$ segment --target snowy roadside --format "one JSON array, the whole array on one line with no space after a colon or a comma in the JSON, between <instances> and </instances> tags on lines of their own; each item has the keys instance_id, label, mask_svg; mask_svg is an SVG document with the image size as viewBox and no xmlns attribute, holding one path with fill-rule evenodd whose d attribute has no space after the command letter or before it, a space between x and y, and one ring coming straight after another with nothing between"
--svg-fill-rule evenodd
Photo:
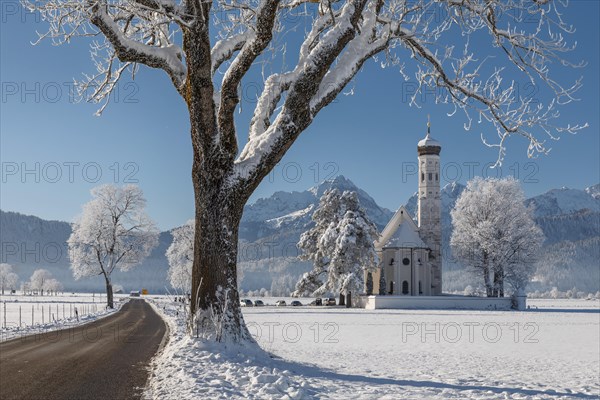
<instances>
[{"instance_id":1,"label":"snowy roadside","mask_svg":"<svg viewBox=\"0 0 600 400\"><path fill-rule=\"evenodd\" d=\"M169 326L169 340L151 363L149 380L144 395L145 400L164 399L187 400L205 398L289 399L293 398L356 399L507 399L598 399L600 385L598 357L600 353L598 321L600 302L566 301L538 302L539 309L525 312L502 311L436 310L371 310L322 307L244 307L244 318L251 333L265 351L255 347L228 347L191 338L186 335L181 306L166 297L147 299Z\"/></svg>"},{"instance_id":2,"label":"snowy roadside","mask_svg":"<svg viewBox=\"0 0 600 400\"><path fill-rule=\"evenodd\" d=\"M283 364L258 347L249 346L245 347L203 342L186 334L184 317L179 312L179 305L165 298L145 298L167 323L169 339L152 361L151 374L143 398L147 400L154 399L175 399L180 400L204 398L224 398L297 399L311 397L307 381L288 370L281 368Z\"/></svg>"},{"instance_id":3,"label":"snowy roadside","mask_svg":"<svg viewBox=\"0 0 600 400\"><path fill-rule=\"evenodd\" d=\"M68 328L75 327L109 316L119 311L124 304L130 299L125 296L114 303L115 307L112 309L102 309L96 312L91 313L78 317L80 318L74 317L56 320L52 322L44 323L39 323L32 326L21 327L15 326L8 326L5 328L0 329L0 342L35 334L41 334Z\"/></svg>"}]
</instances>

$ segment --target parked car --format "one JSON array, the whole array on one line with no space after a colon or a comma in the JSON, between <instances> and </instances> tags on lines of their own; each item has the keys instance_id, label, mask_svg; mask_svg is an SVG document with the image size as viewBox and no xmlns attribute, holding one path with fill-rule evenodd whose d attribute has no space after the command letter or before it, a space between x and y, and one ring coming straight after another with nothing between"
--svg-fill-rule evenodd
<instances>
[{"instance_id":1,"label":"parked car","mask_svg":"<svg viewBox=\"0 0 600 400\"><path fill-rule=\"evenodd\" d=\"M274 304L278 307L285 306L287 305L285 301L283 300L279 300Z\"/></svg>"},{"instance_id":2,"label":"parked car","mask_svg":"<svg viewBox=\"0 0 600 400\"><path fill-rule=\"evenodd\" d=\"M255 300L254 302L254 306L264 306L264 302L261 300Z\"/></svg>"},{"instance_id":3,"label":"parked car","mask_svg":"<svg viewBox=\"0 0 600 400\"><path fill-rule=\"evenodd\" d=\"M240 306L243 307L251 307L253 306L253 302L251 300L247 299L243 299L241 300L240 301Z\"/></svg>"},{"instance_id":4,"label":"parked car","mask_svg":"<svg viewBox=\"0 0 600 400\"><path fill-rule=\"evenodd\" d=\"M327 306L335 306L336 304L336 299L332 297L324 299L324 305Z\"/></svg>"},{"instance_id":5,"label":"parked car","mask_svg":"<svg viewBox=\"0 0 600 400\"><path fill-rule=\"evenodd\" d=\"M140 291L131 291L130 293L130 297L140 297Z\"/></svg>"},{"instance_id":6,"label":"parked car","mask_svg":"<svg viewBox=\"0 0 600 400\"><path fill-rule=\"evenodd\" d=\"M317 298L311 302L310 305L315 306L322 306L323 304L322 300L321 298Z\"/></svg>"},{"instance_id":7,"label":"parked car","mask_svg":"<svg viewBox=\"0 0 600 400\"><path fill-rule=\"evenodd\" d=\"M296 300L293 301L289 304L292 306L302 306L302 303L300 301Z\"/></svg>"}]
</instances>

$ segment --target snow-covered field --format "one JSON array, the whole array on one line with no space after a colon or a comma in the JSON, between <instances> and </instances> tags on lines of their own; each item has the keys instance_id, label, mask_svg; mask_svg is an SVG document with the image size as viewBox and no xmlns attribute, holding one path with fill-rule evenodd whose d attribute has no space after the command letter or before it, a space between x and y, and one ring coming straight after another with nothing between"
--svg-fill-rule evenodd
<instances>
[{"instance_id":1,"label":"snow-covered field","mask_svg":"<svg viewBox=\"0 0 600 400\"><path fill-rule=\"evenodd\" d=\"M199 342L185 336L171 303L162 298L153 301L170 325L171 337L162 354L156 358L147 393L148 398L190 399L199 397L302 398L387 398L391 399L494 398L571 398L598 399L600 391L600 302L596 300L528 300L531 310L524 312L482 312L445 310L374 310L316 307L244 307L244 316L251 332L263 349L276 357L272 358L252 348L224 348ZM272 305L276 299L264 299Z\"/></svg>"},{"instance_id":2,"label":"snow-covered field","mask_svg":"<svg viewBox=\"0 0 600 400\"><path fill-rule=\"evenodd\" d=\"M0 342L14 337L44 332L80 325L116 312L128 297L127 295L114 295L115 309L111 310L106 310L106 295L95 293L75 293L52 296L6 295L0 296Z\"/></svg>"}]
</instances>

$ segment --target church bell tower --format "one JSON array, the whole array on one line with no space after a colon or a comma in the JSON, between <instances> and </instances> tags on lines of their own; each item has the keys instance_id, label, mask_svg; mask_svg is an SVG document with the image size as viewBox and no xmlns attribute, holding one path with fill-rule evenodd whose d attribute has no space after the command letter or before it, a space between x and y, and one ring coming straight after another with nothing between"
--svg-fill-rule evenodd
<instances>
[{"instance_id":1,"label":"church bell tower","mask_svg":"<svg viewBox=\"0 0 600 400\"><path fill-rule=\"evenodd\" d=\"M418 188L418 223L420 235L424 242L429 246L430 250L429 262L431 266L431 294L438 295L442 294L442 269L441 246L441 218L440 175L440 158L441 146L439 142L430 137L430 123L428 119L427 128L427 134L425 138L418 142L419 183Z\"/></svg>"}]
</instances>

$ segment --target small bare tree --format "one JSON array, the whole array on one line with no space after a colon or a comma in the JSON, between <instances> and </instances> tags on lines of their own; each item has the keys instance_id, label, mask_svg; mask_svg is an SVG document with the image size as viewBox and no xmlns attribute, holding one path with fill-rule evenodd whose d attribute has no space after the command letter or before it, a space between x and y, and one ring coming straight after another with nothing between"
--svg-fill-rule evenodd
<instances>
[{"instance_id":1,"label":"small bare tree","mask_svg":"<svg viewBox=\"0 0 600 400\"><path fill-rule=\"evenodd\" d=\"M73 231L68 240L69 255L73 274L76 279L100 275L104 277L106 286L107 298L107 306L113 308L113 293L111 279L112 272L117 268L123 271L129 270L143 261L158 242L158 230L145 212L145 199L141 190L136 185L127 185L123 187L118 187L114 185L102 185L91 190L93 199L84 205L82 214L78 221L73 224Z\"/></svg>"},{"instance_id":2,"label":"small bare tree","mask_svg":"<svg viewBox=\"0 0 600 400\"><path fill-rule=\"evenodd\" d=\"M544 137L580 130L580 125L557 126L552 123L558 116L557 105L572 101L581 80L564 86L549 76L550 63L569 65L562 55L570 49L564 35L574 29L562 20L562 3L549 0L108 0L23 0L24 4L48 21L50 30L40 35L62 45L79 36L91 37L96 71L79 83L80 93L101 104L100 113L108 103L112 92L127 72L134 75L140 65L164 70L188 108L193 152L192 174L196 209L192 291L199 301L192 301L192 312L210 313L216 303L225 301L220 293L228 293L230 308L224 322L224 337L236 341L250 338L239 309L236 275L238 228L245 202L315 117L340 94L368 60L377 56L382 65L398 65L405 79L414 74L417 88L411 102L416 105L421 88L434 88L439 102L446 103L454 110L465 111L469 130L472 118L490 121L498 136L493 143L486 139L486 143L499 149L499 162L503 157L506 140L516 134L529 139L528 153L545 152ZM262 73L264 85L255 105L244 148L239 151L235 111L240 105L240 85ZM521 72L526 79L549 88L548 103L519 95L518 85L506 80L507 68ZM507 58L506 69L497 59L492 67L484 62L495 55ZM489 44L472 51L469 45L484 36Z\"/></svg>"}]
</instances>

